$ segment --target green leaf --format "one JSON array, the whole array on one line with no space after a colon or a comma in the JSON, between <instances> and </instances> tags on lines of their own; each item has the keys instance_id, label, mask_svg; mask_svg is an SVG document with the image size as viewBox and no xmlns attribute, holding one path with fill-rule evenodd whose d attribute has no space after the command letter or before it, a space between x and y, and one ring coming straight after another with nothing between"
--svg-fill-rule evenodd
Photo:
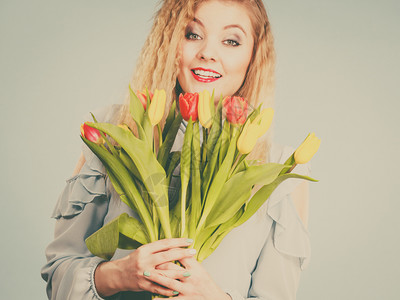
<instances>
[{"instance_id":1,"label":"green leaf","mask_svg":"<svg viewBox=\"0 0 400 300\"><path fill-rule=\"evenodd\" d=\"M90 252L96 256L109 260L112 258L117 248L128 249L134 249L143 244L148 243L148 239L144 231L144 227L137 219L128 216L128 214L124 213L105 225L86 239L85 242Z\"/></svg>"},{"instance_id":2,"label":"green leaf","mask_svg":"<svg viewBox=\"0 0 400 300\"><path fill-rule=\"evenodd\" d=\"M147 141L149 146L152 150L153 152L154 142L154 136L153 132L154 128L152 125L148 116L148 112L146 111L144 116L143 119L143 130L145 134L146 137L147 138L143 139Z\"/></svg>"},{"instance_id":3,"label":"green leaf","mask_svg":"<svg viewBox=\"0 0 400 300\"><path fill-rule=\"evenodd\" d=\"M222 113L222 100L223 100L222 96L221 96L216 112L214 115L214 117L210 132L208 136L207 143L206 141L207 158L208 162L210 160L214 150L216 144L221 133L221 129L222 127L221 123Z\"/></svg>"},{"instance_id":4,"label":"green leaf","mask_svg":"<svg viewBox=\"0 0 400 300\"><path fill-rule=\"evenodd\" d=\"M294 152L286 161L284 164L288 166L286 167L282 170L280 174L284 174L289 171L291 167L292 167L294 163L295 165Z\"/></svg>"},{"instance_id":5,"label":"green leaf","mask_svg":"<svg viewBox=\"0 0 400 300\"><path fill-rule=\"evenodd\" d=\"M102 131L99 131L102 138L103 138L112 154L115 156L119 156L117 154L118 152L116 148L112 144ZM99 123L98 122L94 115L91 112L91 115L95 123Z\"/></svg>"},{"instance_id":6,"label":"green leaf","mask_svg":"<svg viewBox=\"0 0 400 300\"><path fill-rule=\"evenodd\" d=\"M221 135L222 136L221 140L221 144L219 156L219 165L220 167L225 157L228 150L228 148L230 144L230 135L231 127L229 122L225 121L223 127Z\"/></svg>"},{"instance_id":7,"label":"green leaf","mask_svg":"<svg viewBox=\"0 0 400 300\"><path fill-rule=\"evenodd\" d=\"M218 161L219 151L221 144L221 138L222 140L221 134L215 146L215 150L212 155L210 159L207 163L203 173L202 188L203 202L204 202L207 196L209 187L215 172L217 161Z\"/></svg>"},{"instance_id":8,"label":"green leaf","mask_svg":"<svg viewBox=\"0 0 400 300\"><path fill-rule=\"evenodd\" d=\"M219 245L222 241L225 236L235 227L235 224L240 218L243 213L243 210L240 210L227 221L219 226L218 227L209 238L203 245L200 250L198 255L198 259L200 262L202 261L210 255ZM214 227L211 228L215 228L215 225Z\"/></svg>"},{"instance_id":9,"label":"green leaf","mask_svg":"<svg viewBox=\"0 0 400 300\"><path fill-rule=\"evenodd\" d=\"M251 195L251 190L255 184L264 185L271 183L277 178L280 172L286 165L271 163L261 165L248 167L246 170L232 176L227 182L223 184L223 187L216 202L219 205L215 205L208 215L205 227L218 225L223 223L230 219L242 206L248 200ZM229 202L225 200L229 198Z\"/></svg>"},{"instance_id":10,"label":"green leaf","mask_svg":"<svg viewBox=\"0 0 400 300\"><path fill-rule=\"evenodd\" d=\"M180 162L181 154L181 152L179 151L175 151L170 153L169 154L169 158L167 162L167 181L169 186L170 184L170 180L173 174L173 172L176 168Z\"/></svg>"},{"instance_id":11,"label":"green leaf","mask_svg":"<svg viewBox=\"0 0 400 300\"><path fill-rule=\"evenodd\" d=\"M235 227L236 227L242 224L250 218L263 204L270 196L275 189L286 179L293 178L302 179L310 181L318 181L310 177L292 173L288 173L290 174L285 174L278 177L271 183L264 186L256 192L247 204L245 211L241 218L236 222Z\"/></svg>"},{"instance_id":12,"label":"green leaf","mask_svg":"<svg viewBox=\"0 0 400 300\"><path fill-rule=\"evenodd\" d=\"M120 215L119 220L119 233L132 240L134 240L141 244L146 244L150 242L149 237L146 235L144 226L143 225L140 221L133 217L130 217L128 214L124 213ZM119 248L123 249L127 249L128 248L123 248L119 244Z\"/></svg>"},{"instance_id":13,"label":"green leaf","mask_svg":"<svg viewBox=\"0 0 400 300\"><path fill-rule=\"evenodd\" d=\"M150 121L149 115L148 114L149 108L151 104L151 99L149 91L147 87L146 88L146 105L147 109L144 114L143 119L142 125L148 141L151 148L152 146L153 148L153 127Z\"/></svg>"},{"instance_id":14,"label":"green leaf","mask_svg":"<svg viewBox=\"0 0 400 300\"><path fill-rule=\"evenodd\" d=\"M260 104L257 109L253 110L250 115L246 118L249 119L250 119L251 123L260 113L261 109L261 104Z\"/></svg>"},{"instance_id":15,"label":"green leaf","mask_svg":"<svg viewBox=\"0 0 400 300\"><path fill-rule=\"evenodd\" d=\"M177 101L173 101L171 108L168 115L164 126L162 135L163 141L164 141L166 137L169 132L169 130L174 121L176 117L182 119L182 118L181 114L178 114L175 118L176 102Z\"/></svg>"},{"instance_id":16,"label":"green leaf","mask_svg":"<svg viewBox=\"0 0 400 300\"><path fill-rule=\"evenodd\" d=\"M108 173L111 174L110 179L115 182L118 182L118 185L116 189L122 190L124 195L129 202L129 207L134 208L139 215L141 219L145 225L149 235L152 241L156 239L152 226L151 218L148 210L128 171L118 158L115 157L104 148L88 140L83 137L81 137L84 142L101 161L106 168ZM125 132L127 131L123 129L115 126Z\"/></svg>"},{"instance_id":17,"label":"green leaf","mask_svg":"<svg viewBox=\"0 0 400 300\"><path fill-rule=\"evenodd\" d=\"M168 160L169 154L172 148L182 121L182 116L179 114L173 121L172 123L171 123L163 143L159 150L158 155L158 160L165 170ZM163 132L164 133L165 132L165 128Z\"/></svg>"},{"instance_id":18,"label":"green leaf","mask_svg":"<svg viewBox=\"0 0 400 300\"><path fill-rule=\"evenodd\" d=\"M128 170L135 178L140 179L140 174L136 166L132 160L129 156L124 149L120 149L119 153L119 157L122 162Z\"/></svg>"},{"instance_id":19,"label":"green leaf","mask_svg":"<svg viewBox=\"0 0 400 300\"><path fill-rule=\"evenodd\" d=\"M216 226L212 227L206 228L197 233L197 235L194 240L194 243L193 248L194 248L199 251L207 240L210 238L217 228L219 226ZM197 255L198 257L198 252Z\"/></svg>"},{"instance_id":20,"label":"green leaf","mask_svg":"<svg viewBox=\"0 0 400 300\"><path fill-rule=\"evenodd\" d=\"M89 125L104 132L110 136L125 150L136 166L140 174L142 180L153 202L156 206L157 210L163 229L166 233L166 237L170 238L169 212L168 189L168 185L166 179L166 174L164 169L157 160L152 150L146 142L135 137L132 132L111 124L105 123L98 123Z\"/></svg>"},{"instance_id":21,"label":"green leaf","mask_svg":"<svg viewBox=\"0 0 400 300\"><path fill-rule=\"evenodd\" d=\"M131 115L137 126L139 136L141 140L147 140L146 135L143 129L143 120L145 112L143 105L137 96L133 91L131 87L132 86L129 86L130 98L130 103L129 110Z\"/></svg>"},{"instance_id":22,"label":"green leaf","mask_svg":"<svg viewBox=\"0 0 400 300\"><path fill-rule=\"evenodd\" d=\"M174 238L175 237L179 237L180 230L180 226L181 214L180 215L181 210L181 206L180 195L179 198L175 206L170 210L171 230Z\"/></svg>"},{"instance_id":23,"label":"green leaf","mask_svg":"<svg viewBox=\"0 0 400 300\"><path fill-rule=\"evenodd\" d=\"M233 162L236 146L236 142L238 137L239 131L234 129L230 144L228 149L227 154L220 168L214 178L210 186L210 188L207 194L202 215L196 231L196 235L203 227L205 222L208 215L212 209L215 205L218 198L225 182L226 182L228 176Z\"/></svg>"},{"instance_id":24,"label":"green leaf","mask_svg":"<svg viewBox=\"0 0 400 300\"><path fill-rule=\"evenodd\" d=\"M85 240L87 247L92 254L107 260L110 260L113 256L115 252L118 247L119 239L119 217L109 223L105 225L100 229L90 236Z\"/></svg>"}]
</instances>

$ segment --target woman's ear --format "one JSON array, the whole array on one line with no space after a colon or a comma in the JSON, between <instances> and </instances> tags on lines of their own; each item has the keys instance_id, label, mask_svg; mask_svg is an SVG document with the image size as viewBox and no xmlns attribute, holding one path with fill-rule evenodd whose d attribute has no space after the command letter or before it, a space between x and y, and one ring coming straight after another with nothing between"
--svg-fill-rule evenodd
<instances>
[{"instance_id":1,"label":"woman's ear","mask_svg":"<svg viewBox=\"0 0 400 300\"><path fill-rule=\"evenodd\" d=\"M76 166L75 167L73 174L73 176L77 175L80 171L85 162L85 158L83 154L84 153L81 153L78 161Z\"/></svg>"},{"instance_id":2,"label":"woman's ear","mask_svg":"<svg viewBox=\"0 0 400 300\"><path fill-rule=\"evenodd\" d=\"M291 194L293 201L299 216L303 223L306 228L307 228L308 224L309 202L309 183L305 181L301 183L300 183Z\"/></svg>"}]
</instances>

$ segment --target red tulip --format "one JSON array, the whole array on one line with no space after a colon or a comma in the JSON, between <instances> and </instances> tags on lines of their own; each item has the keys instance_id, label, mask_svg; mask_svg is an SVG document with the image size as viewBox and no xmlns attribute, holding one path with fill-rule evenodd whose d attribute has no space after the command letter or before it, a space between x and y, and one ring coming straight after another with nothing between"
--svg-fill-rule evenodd
<instances>
[{"instance_id":1,"label":"red tulip","mask_svg":"<svg viewBox=\"0 0 400 300\"><path fill-rule=\"evenodd\" d=\"M224 109L225 107L226 118L230 124L238 124L242 125L245 123L247 116L247 109L248 105L246 100L244 98L236 96L231 97L227 96L223 101Z\"/></svg>"},{"instance_id":2,"label":"red tulip","mask_svg":"<svg viewBox=\"0 0 400 300\"><path fill-rule=\"evenodd\" d=\"M104 140L101 135L99 130L91 127L85 123L81 125L81 135L90 141L95 143L99 145L104 144L105 141Z\"/></svg>"},{"instance_id":3,"label":"red tulip","mask_svg":"<svg viewBox=\"0 0 400 300\"><path fill-rule=\"evenodd\" d=\"M141 102L145 110L146 110L147 104L147 94L145 90L141 91L137 91L136 96L137 94L137 96ZM150 102L151 101L153 97L153 93L149 91L150 98Z\"/></svg>"},{"instance_id":4,"label":"red tulip","mask_svg":"<svg viewBox=\"0 0 400 300\"><path fill-rule=\"evenodd\" d=\"M180 94L179 98L179 102L180 112L184 120L188 121L192 116L192 121L197 121L198 117L198 108L199 94L197 93L185 93L184 95Z\"/></svg>"}]
</instances>

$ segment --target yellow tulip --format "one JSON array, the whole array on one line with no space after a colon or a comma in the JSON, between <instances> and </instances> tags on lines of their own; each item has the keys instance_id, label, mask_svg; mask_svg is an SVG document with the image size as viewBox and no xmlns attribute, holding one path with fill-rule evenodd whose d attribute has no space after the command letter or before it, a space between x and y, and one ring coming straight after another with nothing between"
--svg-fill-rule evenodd
<instances>
[{"instance_id":1,"label":"yellow tulip","mask_svg":"<svg viewBox=\"0 0 400 300\"><path fill-rule=\"evenodd\" d=\"M161 120L164 114L166 101L166 93L164 89L158 90L156 89L153 96L148 112L148 114L150 121L151 125L154 126L158 124Z\"/></svg>"},{"instance_id":2,"label":"yellow tulip","mask_svg":"<svg viewBox=\"0 0 400 300\"><path fill-rule=\"evenodd\" d=\"M264 135L271 125L274 112L273 108L267 108L262 111L253 121L247 120L240 135L238 139L237 144L238 149L241 154L247 154L251 152L256 144L257 140L263 135Z\"/></svg>"},{"instance_id":3,"label":"yellow tulip","mask_svg":"<svg viewBox=\"0 0 400 300\"><path fill-rule=\"evenodd\" d=\"M274 110L271 108L267 108L262 110L258 116L256 117L252 123L253 124L257 125L258 136L260 137L265 134L270 127L271 126L274 114Z\"/></svg>"},{"instance_id":4,"label":"yellow tulip","mask_svg":"<svg viewBox=\"0 0 400 300\"><path fill-rule=\"evenodd\" d=\"M251 152L255 145L259 137L257 132L258 130L257 125L251 124L252 123L248 120L245 124L241 133L238 139L237 144L238 151L242 154L247 154Z\"/></svg>"},{"instance_id":5,"label":"yellow tulip","mask_svg":"<svg viewBox=\"0 0 400 300\"><path fill-rule=\"evenodd\" d=\"M204 91L199 93L198 112L198 117L201 124L204 128L208 128L211 126L212 122L212 116L211 109L210 105L211 105L210 101L211 97L209 91L205 90Z\"/></svg>"},{"instance_id":6,"label":"yellow tulip","mask_svg":"<svg viewBox=\"0 0 400 300\"><path fill-rule=\"evenodd\" d=\"M318 150L321 142L321 140L315 136L315 133L310 133L307 137L303 142L296 150L294 153L294 157L296 164L303 164L308 162L315 154Z\"/></svg>"}]
</instances>

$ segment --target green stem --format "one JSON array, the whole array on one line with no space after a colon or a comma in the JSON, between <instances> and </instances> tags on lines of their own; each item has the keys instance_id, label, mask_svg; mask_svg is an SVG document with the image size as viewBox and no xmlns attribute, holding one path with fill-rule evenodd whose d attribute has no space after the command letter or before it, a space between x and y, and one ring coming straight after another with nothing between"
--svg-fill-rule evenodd
<instances>
[{"instance_id":1,"label":"green stem","mask_svg":"<svg viewBox=\"0 0 400 300\"><path fill-rule=\"evenodd\" d=\"M291 172L297 165L295 162L290 169L286 172L286 174Z\"/></svg>"},{"instance_id":2,"label":"green stem","mask_svg":"<svg viewBox=\"0 0 400 300\"><path fill-rule=\"evenodd\" d=\"M247 156L248 154L243 155L239 153L238 154L238 161L236 165L232 168L230 176L229 175L228 179L232 176L236 174L238 169L240 165L244 160Z\"/></svg>"},{"instance_id":3,"label":"green stem","mask_svg":"<svg viewBox=\"0 0 400 300\"><path fill-rule=\"evenodd\" d=\"M239 132L236 127L232 132L231 138L226 155L211 185L208 193L206 197L204 206L201 218L198 225L196 229L196 237L204 226L205 222L215 203L220 194L223 187L228 178L229 171L231 167L235 157L234 152L236 148L236 144Z\"/></svg>"},{"instance_id":4,"label":"green stem","mask_svg":"<svg viewBox=\"0 0 400 300\"><path fill-rule=\"evenodd\" d=\"M162 148L161 147L163 142L162 137L162 133L160 124L157 124L159 139L159 145L158 149Z\"/></svg>"},{"instance_id":5,"label":"green stem","mask_svg":"<svg viewBox=\"0 0 400 300\"><path fill-rule=\"evenodd\" d=\"M156 207L153 201L152 208L152 213L154 228L154 230L156 237L160 238L158 237L160 237L159 232L159 221Z\"/></svg>"},{"instance_id":6,"label":"green stem","mask_svg":"<svg viewBox=\"0 0 400 300\"><path fill-rule=\"evenodd\" d=\"M238 164L239 159L243 156L239 153L236 158L232 167L228 176L228 180L232 175L232 174L236 168Z\"/></svg>"},{"instance_id":7,"label":"green stem","mask_svg":"<svg viewBox=\"0 0 400 300\"><path fill-rule=\"evenodd\" d=\"M208 136L207 129L203 127L202 126L203 132L203 139L201 147L202 158L201 161L201 170L203 171L206 164L206 160L207 156L206 157L207 151L206 145L207 143L207 134Z\"/></svg>"},{"instance_id":8,"label":"green stem","mask_svg":"<svg viewBox=\"0 0 400 300\"><path fill-rule=\"evenodd\" d=\"M186 222L186 200L187 184L183 187L182 188L181 206L181 229L180 236L183 237L184 237L185 228Z\"/></svg>"}]
</instances>

